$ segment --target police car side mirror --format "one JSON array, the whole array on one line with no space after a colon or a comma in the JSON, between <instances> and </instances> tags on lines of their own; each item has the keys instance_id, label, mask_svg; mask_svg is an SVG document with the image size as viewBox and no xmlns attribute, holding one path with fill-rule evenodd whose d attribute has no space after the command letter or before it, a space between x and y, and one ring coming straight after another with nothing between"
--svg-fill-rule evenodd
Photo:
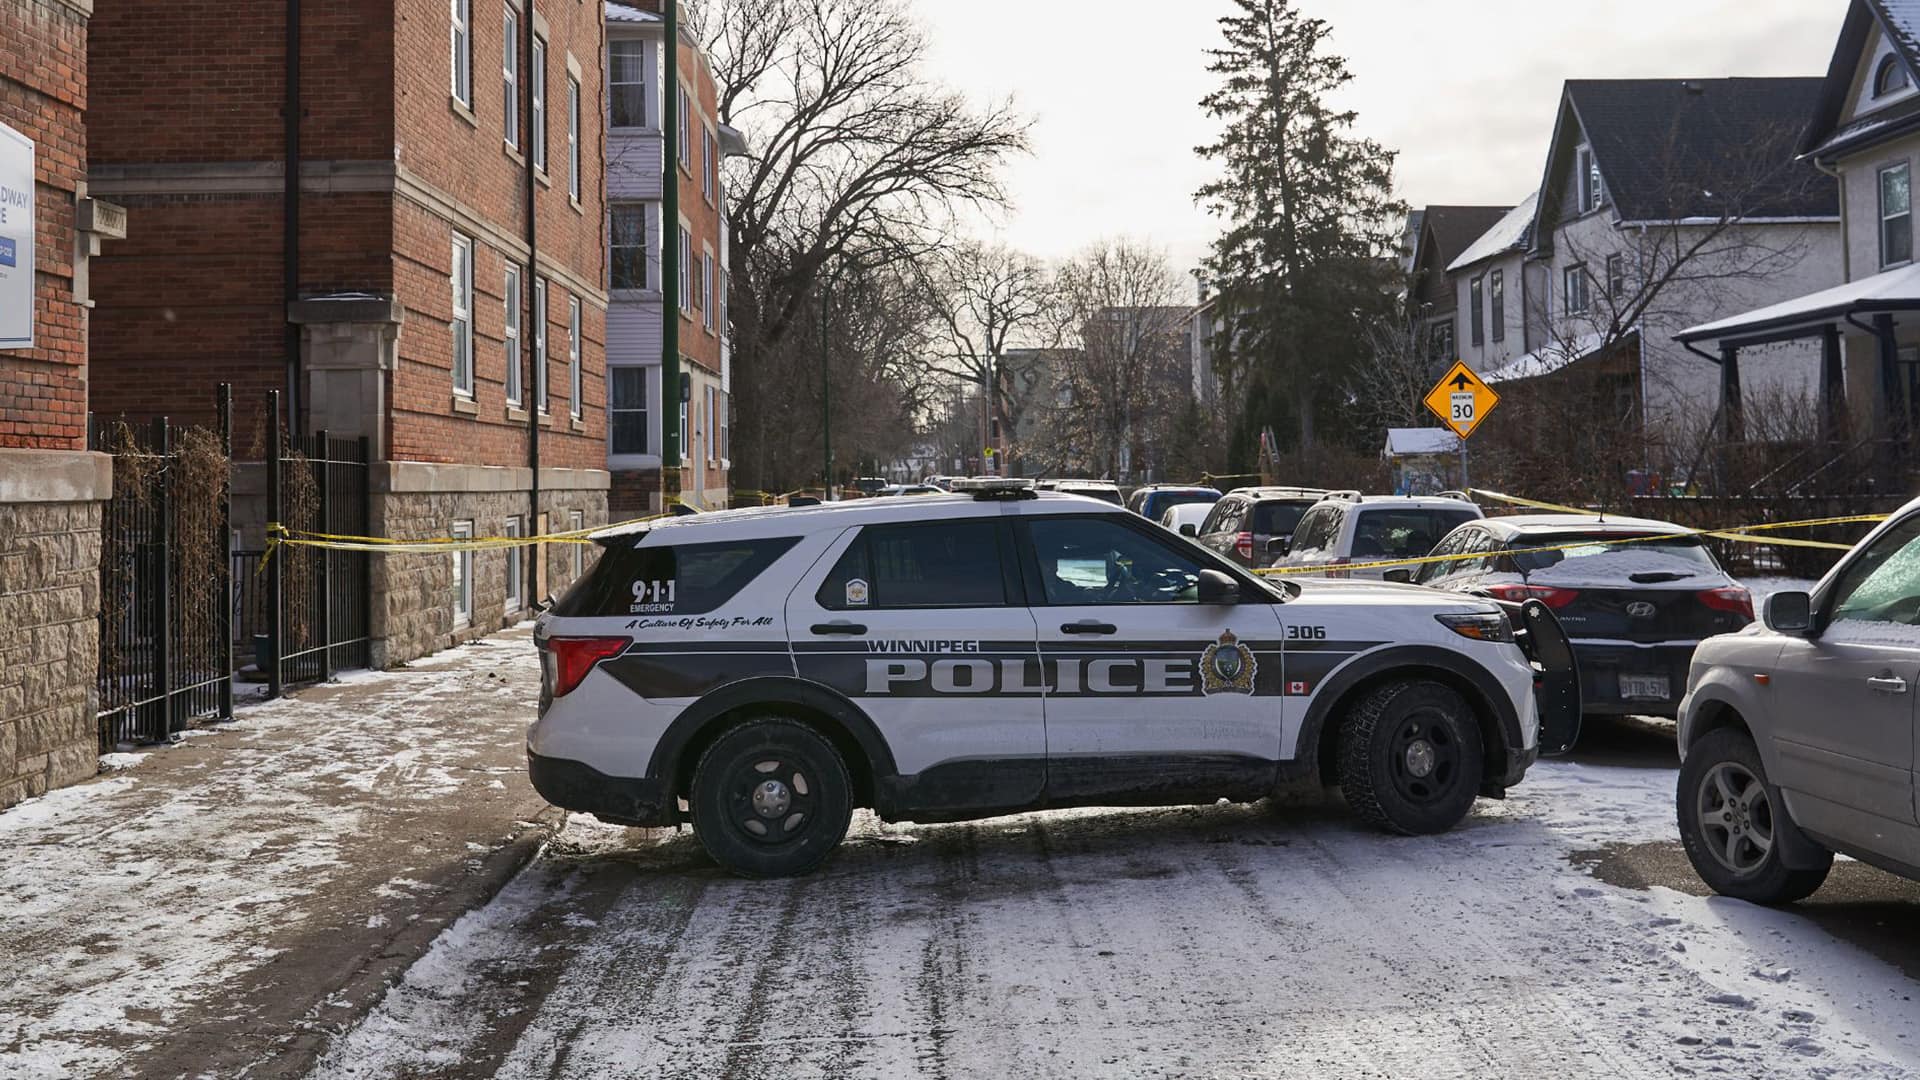
<instances>
[{"instance_id":1,"label":"police car side mirror","mask_svg":"<svg viewBox=\"0 0 1920 1080\"><path fill-rule=\"evenodd\" d=\"M1198 575L1197 589L1199 603L1205 605L1233 604L1238 602L1240 590L1237 582L1225 572L1213 569L1202 569Z\"/></svg>"},{"instance_id":2,"label":"police car side mirror","mask_svg":"<svg viewBox=\"0 0 1920 1080\"><path fill-rule=\"evenodd\" d=\"M1409 568L1402 567L1386 570L1383 575L1385 581L1397 583L1411 583L1413 579L1413 571Z\"/></svg>"},{"instance_id":3,"label":"police car side mirror","mask_svg":"<svg viewBox=\"0 0 1920 1080\"><path fill-rule=\"evenodd\" d=\"M1184 537L1196 537L1198 534L1197 527L1192 523L1184 523L1179 526L1178 533Z\"/></svg>"}]
</instances>

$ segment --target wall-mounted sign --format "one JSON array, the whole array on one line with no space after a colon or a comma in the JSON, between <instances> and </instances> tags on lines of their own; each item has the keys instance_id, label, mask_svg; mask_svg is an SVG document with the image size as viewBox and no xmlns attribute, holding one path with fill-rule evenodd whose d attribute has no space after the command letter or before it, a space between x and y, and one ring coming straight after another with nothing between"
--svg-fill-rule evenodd
<instances>
[{"instance_id":1,"label":"wall-mounted sign","mask_svg":"<svg viewBox=\"0 0 1920 1080\"><path fill-rule=\"evenodd\" d=\"M0 349L27 349L34 345L35 287L35 145L28 137L0 122Z\"/></svg>"}]
</instances>

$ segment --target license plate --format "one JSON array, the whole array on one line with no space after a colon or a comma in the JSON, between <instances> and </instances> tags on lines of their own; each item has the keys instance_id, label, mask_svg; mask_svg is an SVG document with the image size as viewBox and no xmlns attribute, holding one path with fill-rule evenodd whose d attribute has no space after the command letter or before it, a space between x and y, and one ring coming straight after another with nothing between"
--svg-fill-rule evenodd
<instances>
[{"instance_id":1,"label":"license plate","mask_svg":"<svg viewBox=\"0 0 1920 1080\"><path fill-rule=\"evenodd\" d=\"M1618 677L1620 694L1623 699L1634 700L1667 701L1670 697L1670 685L1668 676L1658 675L1629 675L1623 674Z\"/></svg>"}]
</instances>

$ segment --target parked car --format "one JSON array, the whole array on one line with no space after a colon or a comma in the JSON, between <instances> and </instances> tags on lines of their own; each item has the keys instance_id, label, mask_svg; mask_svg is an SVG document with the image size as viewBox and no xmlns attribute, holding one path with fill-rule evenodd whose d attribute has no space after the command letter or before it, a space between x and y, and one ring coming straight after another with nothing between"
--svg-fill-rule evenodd
<instances>
[{"instance_id":1,"label":"parked car","mask_svg":"<svg viewBox=\"0 0 1920 1080\"><path fill-rule=\"evenodd\" d=\"M1325 570L1326 576L1385 579L1387 568L1341 569L1351 563L1369 563L1426 556L1440 540L1459 525L1485 517L1481 509L1463 494L1451 492L1433 496L1367 496L1355 491L1330 493L1305 512L1272 565Z\"/></svg>"},{"instance_id":2,"label":"parked car","mask_svg":"<svg viewBox=\"0 0 1920 1080\"><path fill-rule=\"evenodd\" d=\"M1207 503L1182 503L1167 508L1158 522L1170 531L1189 538L1198 538L1199 528L1211 513L1213 506Z\"/></svg>"},{"instance_id":3,"label":"parked car","mask_svg":"<svg viewBox=\"0 0 1920 1080\"><path fill-rule=\"evenodd\" d=\"M1554 610L1573 645L1580 672L1582 697L1588 713L1676 716L1696 646L1703 638L1740 630L1753 620L1751 594L1724 571L1701 538L1669 522L1595 515L1545 514L1483 519L1460 526L1440 541L1431 554L1458 557L1421 566L1410 577L1419 584L1517 602L1537 598ZM1539 551L1569 545L1565 550Z\"/></svg>"},{"instance_id":4,"label":"parked car","mask_svg":"<svg viewBox=\"0 0 1920 1080\"><path fill-rule=\"evenodd\" d=\"M883 488L874 494L878 496L891 496L937 494L946 493L940 488L930 484L892 484Z\"/></svg>"},{"instance_id":5,"label":"parked car","mask_svg":"<svg viewBox=\"0 0 1920 1080\"><path fill-rule=\"evenodd\" d=\"M1249 487L1232 490L1215 503L1210 514L1199 527L1197 539L1201 544L1244 566L1252 568L1265 566L1280 548L1275 546L1289 538L1303 514L1327 494L1323 489L1291 487Z\"/></svg>"},{"instance_id":6,"label":"parked car","mask_svg":"<svg viewBox=\"0 0 1920 1080\"><path fill-rule=\"evenodd\" d=\"M1916 683L1920 683L1920 500L1915 500L1874 530L1808 592L1778 592L1763 601L1761 624L1703 642L1695 655L1677 725L1682 764L1676 799L1679 829L1688 858L1702 879L1717 892L1759 903L1785 903L1807 897L1822 884L1837 852L1920 881L1920 810L1915 783Z\"/></svg>"},{"instance_id":7,"label":"parked car","mask_svg":"<svg viewBox=\"0 0 1920 1080\"><path fill-rule=\"evenodd\" d=\"M862 495L871 496L876 494L889 485L889 480L879 477L861 477L855 479L850 486L856 490Z\"/></svg>"},{"instance_id":8,"label":"parked car","mask_svg":"<svg viewBox=\"0 0 1920 1080\"><path fill-rule=\"evenodd\" d=\"M1221 493L1213 487L1164 484L1152 484L1135 489L1129 496L1126 505L1132 511L1149 520L1158 522L1168 508L1181 504L1195 504L1210 505L1221 498Z\"/></svg>"},{"instance_id":9,"label":"parked car","mask_svg":"<svg viewBox=\"0 0 1920 1080\"><path fill-rule=\"evenodd\" d=\"M1056 482L1051 489L1064 494L1071 494L1094 498L1120 506L1125 506L1119 487L1114 483L1108 481L1074 480L1063 479Z\"/></svg>"}]
</instances>

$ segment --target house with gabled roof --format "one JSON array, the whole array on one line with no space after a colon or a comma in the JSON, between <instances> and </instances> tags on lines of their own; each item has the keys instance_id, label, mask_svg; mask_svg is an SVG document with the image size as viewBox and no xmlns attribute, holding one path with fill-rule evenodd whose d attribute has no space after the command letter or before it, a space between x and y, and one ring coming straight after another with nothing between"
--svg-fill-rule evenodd
<instances>
[{"instance_id":1,"label":"house with gabled roof","mask_svg":"<svg viewBox=\"0 0 1920 1080\"><path fill-rule=\"evenodd\" d=\"M1432 205L1411 212L1403 246L1408 289L1407 310L1413 321L1417 339L1427 344L1432 361L1443 366L1456 357L1464 327L1457 322L1457 308L1448 274L1449 264L1507 214L1511 208L1496 206Z\"/></svg>"},{"instance_id":2,"label":"house with gabled roof","mask_svg":"<svg viewBox=\"0 0 1920 1080\"><path fill-rule=\"evenodd\" d=\"M1539 289L1544 278L1538 271L1533 282L1528 280L1526 262L1537 202L1537 191L1510 210L1462 251L1446 268L1445 278L1451 293L1459 332L1455 357L1480 374L1503 367L1532 350L1541 336L1539 325L1529 320L1528 297Z\"/></svg>"},{"instance_id":3,"label":"house with gabled roof","mask_svg":"<svg viewBox=\"0 0 1920 1080\"><path fill-rule=\"evenodd\" d=\"M1681 342L1721 359L1723 434L1734 441L1751 435L1753 403L1742 395L1742 381L1756 354L1785 341L1813 350L1806 366L1820 388L1820 418L1829 441L1872 448L1880 484L1910 491L1913 436L1920 428L1920 265L1915 262L1913 178L1920 154L1920 0L1852 0L1827 71L1808 107L1798 150L1804 163L1838 176L1842 227L1840 273L1812 288L1720 318L1693 324L1678 335Z\"/></svg>"},{"instance_id":4,"label":"house with gabled roof","mask_svg":"<svg viewBox=\"0 0 1920 1080\"><path fill-rule=\"evenodd\" d=\"M1569 80L1565 83L1531 221L1517 242L1511 224L1487 246L1525 245L1519 320L1526 351L1484 371L1489 382L1521 382L1579 372L1596 401L1595 422L1638 427L1678 448L1711 425L1718 403L1720 375L1715 361L1673 340L1681 329L1732 312L1794 296L1832 278L1839 264L1838 197L1834 182L1794 155L1799 120L1819 92L1820 80L1807 78ZM1749 394L1810 394L1809 346L1786 342L1755 356L1743 371ZM1487 263L1461 263L1453 274L1467 314L1473 275L1489 272ZM1503 283L1507 307L1513 306L1512 283Z\"/></svg>"}]
</instances>

